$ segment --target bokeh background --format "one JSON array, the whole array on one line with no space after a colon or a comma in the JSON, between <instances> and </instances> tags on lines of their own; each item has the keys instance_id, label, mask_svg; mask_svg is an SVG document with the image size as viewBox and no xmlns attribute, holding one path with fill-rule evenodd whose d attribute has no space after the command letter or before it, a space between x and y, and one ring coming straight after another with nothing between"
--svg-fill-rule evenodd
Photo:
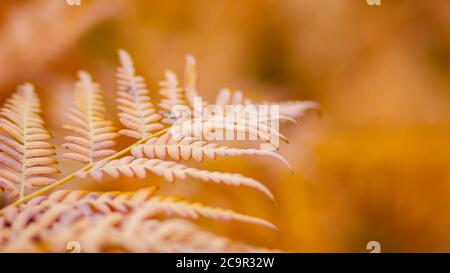
<instances>
[{"instance_id":1,"label":"bokeh background","mask_svg":"<svg viewBox=\"0 0 450 273\"><path fill-rule=\"evenodd\" d=\"M208 99L212 99L221 87L239 88L256 100L306 99L318 101L324 108L322 117L309 115L301 120L297 126L287 125L282 131L292 142L280 151L294 166L294 174L276 162L264 159L230 158L207 162L204 168L240 172L263 181L274 193L278 202L278 207L253 190L209 184L189 180L170 185L153 176L145 181L132 180L108 181L100 183L74 180L66 187L96 190L136 189L149 184L161 185L161 193L179 195L208 204L230 208L270 220L279 227L279 233L240 223L199 222L207 228L235 239L256 245L297 252L366 252L367 241L380 241L382 251L450 251L450 0L381 0L381 6L369 6L365 0L190 0L81 0L81 6L68 6L65 0L2 0L0 6L0 98L2 103L22 81L31 81L36 85L44 103L45 115L57 143L62 143L61 125L68 122L62 114L70 101L70 93L77 69L89 70L105 89L111 118L115 117L115 83L116 49L125 48L133 54L140 73L146 77L155 97L165 69L171 69L182 75L185 54L193 53L199 62L200 92ZM74 171L79 167L61 158L64 172Z\"/></svg>"}]
</instances>

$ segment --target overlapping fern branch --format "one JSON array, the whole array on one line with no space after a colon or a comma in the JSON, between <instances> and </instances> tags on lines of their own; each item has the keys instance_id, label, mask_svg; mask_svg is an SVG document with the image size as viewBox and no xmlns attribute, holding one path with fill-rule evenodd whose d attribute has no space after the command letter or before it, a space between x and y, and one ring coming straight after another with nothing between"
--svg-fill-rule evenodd
<instances>
[{"instance_id":1,"label":"overlapping fern branch","mask_svg":"<svg viewBox=\"0 0 450 273\"><path fill-rule=\"evenodd\" d=\"M200 203L191 203L180 197L173 197L155 196L156 187L148 187L135 192L102 192L70 191L66 190L54 192L50 195L37 197L26 204L7 208L0 222L0 251L27 250L36 250L36 240L46 241L46 245L53 246L73 240L84 242L86 238L82 235L90 229L97 230L103 225L103 232L110 232L118 221L108 222L114 216L115 220L125 221L123 228L131 232L151 219L159 215L166 217L175 217L195 220L200 217L223 221L238 221L265 226L272 229L276 229L274 225L264 220L248 216L229 210L204 206ZM94 240L87 249L91 251L97 251L102 243ZM164 245L146 243L143 247L148 251L152 247L163 247ZM150 234L146 234L140 238L141 241L146 239ZM128 237L126 244L136 242L136 238L130 242ZM132 249L142 249L133 244ZM154 225L165 225L155 221ZM88 221L92 226L83 225ZM82 226L81 230L73 227Z\"/></svg>"},{"instance_id":2,"label":"overlapping fern branch","mask_svg":"<svg viewBox=\"0 0 450 273\"><path fill-rule=\"evenodd\" d=\"M113 126L112 121L106 119L105 113L106 109L103 100L103 96L98 84L92 81L91 77L87 72L81 71L79 74L79 80L76 85L73 97L74 107L68 108L69 112L67 115L74 124L62 126L73 134L64 138L67 142L62 146L71 151L64 154L63 157L83 163L93 164L97 159L115 154L117 151L110 149L117 144L115 140L119 135L116 131L118 129Z\"/></svg>"},{"instance_id":3,"label":"overlapping fern branch","mask_svg":"<svg viewBox=\"0 0 450 273\"><path fill-rule=\"evenodd\" d=\"M55 147L48 141L51 137L49 133L44 126L44 122L41 116L41 106L40 101L35 92L33 85L27 83L18 87L17 91L4 105L0 110L0 128L9 135L0 135L0 188L6 192L10 199L22 198L36 187L48 185L56 181L52 176L60 172L58 169L52 166L58 162L54 159L55 151Z\"/></svg>"},{"instance_id":4,"label":"overlapping fern branch","mask_svg":"<svg viewBox=\"0 0 450 273\"><path fill-rule=\"evenodd\" d=\"M101 180L107 175L116 178L121 175L145 179L149 173L159 176L172 183L177 179L195 178L201 181L228 185L253 187L274 201L274 196L263 183L238 173L225 173L189 167L181 163L192 161L202 162L205 158L214 159L219 156L267 156L277 159L290 168L289 163L275 151L279 144L271 142L274 136L288 142L285 137L269 126L270 119L291 120L319 106L314 102L290 101L278 104L281 115L255 121L239 111L236 119L229 121L227 111L202 121L194 117L179 116L174 108L193 109L199 96L196 61L190 54L186 59L184 84L180 84L175 72L167 71L159 93L164 98L154 106L145 79L137 74L132 58L125 50L118 50L120 65L117 70L117 92L118 114L120 122L125 128L116 128L108 118L101 88L92 78L88 72L80 71L73 92L72 106L66 112L71 123L63 126L68 132L63 147L68 151L63 154L64 158L83 164L81 168L59 180L53 177L60 171L54 166L55 147L49 143L50 135L44 126L39 99L31 84L22 84L0 110L0 127L5 134L0 135L0 190L6 192L13 204L2 210L0 217L0 250L8 251L15 248L32 249L39 241L47 243L49 247L58 245L58 239L79 235L79 240L87 242L100 232L112 232L121 238L129 237L131 232L142 232L140 225L151 226L150 230L160 229L173 222L154 220L155 215L172 215L192 219L202 216L218 220L237 220L274 228L272 224L262 219L244 215L228 210L207 207L199 203L191 203L175 197L153 196L155 188L151 187L134 193L112 192L57 191L45 196L53 190L77 177ZM273 145L274 151L249 148L237 148L222 146L204 138L213 129L248 134L259 140ZM229 104L240 107L263 104L253 103L240 92L222 89L216 99L216 105L223 110ZM180 123L186 125L201 123L200 130L191 134L175 136L168 130ZM121 136L134 138L134 143L119 151L115 151L116 139ZM125 249L151 251L151 244L146 244L134 239ZM99 250L104 241L93 241L99 244L90 243L93 250ZM97 224L95 231L85 231L88 224ZM180 242L170 242L173 249ZM202 106L211 105L204 100ZM33 191L38 185L44 188Z\"/></svg>"},{"instance_id":5,"label":"overlapping fern branch","mask_svg":"<svg viewBox=\"0 0 450 273\"><path fill-rule=\"evenodd\" d=\"M146 85L145 79L143 77L136 75L134 65L130 55L125 50L119 50L119 57L121 64L117 71L118 99L117 98L119 114L120 122L128 129L123 129L119 131L122 134L133 138L140 139L150 135L152 131L159 130L165 127L159 123L161 116L157 113L155 108L151 101Z\"/></svg>"}]
</instances>

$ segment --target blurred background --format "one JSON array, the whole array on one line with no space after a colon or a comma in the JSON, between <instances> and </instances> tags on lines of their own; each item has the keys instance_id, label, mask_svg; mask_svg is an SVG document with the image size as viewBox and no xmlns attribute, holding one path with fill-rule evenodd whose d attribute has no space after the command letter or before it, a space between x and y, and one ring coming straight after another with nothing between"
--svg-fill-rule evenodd
<instances>
[{"instance_id":1,"label":"blurred background","mask_svg":"<svg viewBox=\"0 0 450 273\"><path fill-rule=\"evenodd\" d=\"M213 99L221 87L238 88L255 100L281 100L292 99L315 100L324 107L323 117L308 115L295 126L289 124L281 130L292 142L279 151L293 164L295 173L291 174L284 166L266 159L230 158L208 161L204 166L209 169L240 172L260 180L272 190L278 202L276 207L260 194L250 189L215 185L189 180L170 185L153 176L144 181L126 179L97 183L75 180L66 187L96 190L136 189L150 184L160 185L162 194L176 194L211 205L229 208L267 219L279 227L279 233L240 223L227 224L207 221L199 223L209 229L247 243L294 252L366 252L367 241L379 241L383 252L450 251L450 0L381 0L381 6L369 6L365 0L240 0L165 0L81 0L81 6L68 6L65 0L2 0L0 6L0 98L2 103L22 81L33 81L42 97L46 120L59 145L64 134L60 126L68 122L62 114L70 102L71 90L78 69L87 69L104 88L111 117L115 119L115 82L116 50L123 47L133 55L139 72L145 76L156 100L158 87L166 69L173 69L181 78L186 53L194 54L199 64L200 92L206 99ZM80 167L61 158L64 171L71 172Z\"/></svg>"}]
</instances>

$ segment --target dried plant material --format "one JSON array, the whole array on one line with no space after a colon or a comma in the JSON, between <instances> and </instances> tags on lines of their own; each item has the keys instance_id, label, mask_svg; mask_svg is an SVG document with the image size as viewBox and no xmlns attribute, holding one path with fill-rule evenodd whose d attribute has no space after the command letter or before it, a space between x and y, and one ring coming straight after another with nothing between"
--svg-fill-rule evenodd
<instances>
[{"instance_id":1,"label":"dried plant material","mask_svg":"<svg viewBox=\"0 0 450 273\"><path fill-rule=\"evenodd\" d=\"M139 190L135 192L123 192L117 191L101 192L97 192L77 190L62 190L56 191L46 196L39 196L18 207L10 207L6 214L10 216L16 214L26 208L29 207L41 205L50 205L60 203L73 203L86 201L87 202L97 202L99 203L104 201L111 205L112 204L121 204L125 203L130 204L141 204L151 199L159 188L155 186L151 186ZM120 208L114 205L109 209L116 211L124 211ZM129 208L125 208L125 212L129 210Z\"/></svg>"},{"instance_id":2,"label":"dried plant material","mask_svg":"<svg viewBox=\"0 0 450 273\"><path fill-rule=\"evenodd\" d=\"M200 252L265 252L274 251L235 242L227 238L208 232L185 220L179 219L170 219L166 220L148 219L147 215L138 212L127 215L112 213L104 216L89 218L83 218L71 225L63 228L55 226L51 229L46 229L42 233L34 234L34 238L22 235L10 243L2 245L0 252L68 252L67 246L71 242L76 242L80 247L80 251L89 253L104 252L145 252L149 253Z\"/></svg>"},{"instance_id":3,"label":"dried plant material","mask_svg":"<svg viewBox=\"0 0 450 273\"><path fill-rule=\"evenodd\" d=\"M217 99L219 110L230 106L237 107L237 112L220 111L216 115L205 118L191 115L178 117L171 116L177 106L192 112L193 100L198 97L196 63L192 56L187 57L185 86L181 88L174 72L166 71L166 80L160 83L162 99L155 108L150 99L145 80L136 74L132 59L126 51L119 50L120 67L117 74L119 119L126 128L119 131L106 116L107 111L99 84L94 82L88 72L81 71L74 89L73 104L67 114L73 124L62 126L72 134L66 137L63 147L69 150L63 157L85 164L82 168L57 181L50 177L59 170L48 165L56 163L53 157L55 148L47 142L50 137L40 116L40 104L31 84L25 84L9 99L1 110L0 127L12 137L0 136L0 164L4 167L0 171L0 189L20 199L0 212L0 251L60 251L64 249L64 243L77 238L87 252L108 251L114 249L126 251L179 251L220 249L237 251L235 244L214 235L200 235L197 242L184 243L167 237L173 235L175 239L183 233L171 226L173 222L159 219L172 216L194 219L201 217L225 221L232 220L255 224L275 229L274 225L265 220L229 210L189 202L180 197L155 196L156 187L148 187L135 192L110 192L58 191L44 196L75 177L84 178L90 177L101 182L106 176L117 178L121 175L145 179L148 173L160 176L171 183L178 179L194 178L206 182L236 186L246 186L256 189L274 201L274 197L267 187L258 181L240 174L211 171L189 167L178 162L202 161L206 158L214 159L218 156L269 156L291 166L279 153L263 149L226 147L212 142L209 137L219 131L248 134L254 140L261 140L278 147L274 139L288 141L269 122L289 119L317 106L311 102L289 102L280 105L285 116L249 116L245 108L255 106L239 91L231 92L223 88ZM119 151L113 149L120 134L136 138L136 142ZM177 129L185 125L193 125L187 135L174 135ZM30 187L48 184L42 189L26 195ZM191 227L193 238L202 232ZM218 241L201 241L201 236Z\"/></svg>"},{"instance_id":4,"label":"dried plant material","mask_svg":"<svg viewBox=\"0 0 450 273\"><path fill-rule=\"evenodd\" d=\"M59 173L59 169L50 166L58 162L54 159L55 149L53 145L49 143L50 135L44 126L44 122L41 116L41 107L39 99L34 90L33 85L27 83L18 87L17 92L10 98L6 102L0 111L0 128L10 136L0 135L0 188L7 193L11 200L23 197L32 191L36 187L48 185L56 181L51 175Z\"/></svg>"},{"instance_id":5,"label":"dried plant material","mask_svg":"<svg viewBox=\"0 0 450 273\"><path fill-rule=\"evenodd\" d=\"M246 177L236 173L231 173L213 172L191 168L175 162L156 159L138 158L131 156L127 156L120 159L97 164L91 169L89 171L78 174L79 177L83 178L88 175L92 177L96 180L102 180L105 174L117 179L121 174L130 177L137 177L143 180L146 176L148 171L156 175L161 176L167 181L173 183L176 178L183 179L190 177L202 180L203 181L236 186L245 185L256 189L262 192L272 200L274 200L272 193L261 183L251 178Z\"/></svg>"},{"instance_id":6,"label":"dried plant material","mask_svg":"<svg viewBox=\"0 0 450 273\"><path fill-rule=\"evenodd\" d=\"M268 143L276 149L279 147L278 143L274 141L280 139L287 143L288 143L288 139L276 130L268 125L266 119L256 119L249 118L239 111L233 114L223 113L217 113L211 117L205 118L202 116L190 119L180 120L171 131L174 138L178 140L184 137L193 137L197 139L213 139L217 135L222 136L227 133L235 134L239 134L243 136L248 135L251 140L260 140ZM225 137L221 137L221 139L225 139Z\"/></svg>"},{"instance_id":7,"label":"dried plant material","mask_svg":"<svg viewBox=\"0 0 450 273\"><path fill-rule=\"evenodd\" d=\"M154 196L158 187L149 187L141 189L136 192L95 192L63 190L54 192L48 196L43 196L37 197L24 204L19 207L10 207L5 212L5 216L2 228L7 228L15 222L28 225L29 221L24 221L20 219L29 219L32 214L38 213L39 215L32 215L36 220L43 219L51 219L55 221L65 218L64 224L69 225L69 214L73 214L75 210L84 217L92 217L96 214L108 214L114 212L124 213L127 214L139 210L151 210L153 214L161 214L168 216L182 217L192 219L196 219L201 216L217 220L228 221L232 220L255 224L267 227L273 229L277 229L274 225L262 219L245 215L229 210L219 208L209 207L197 202L193 203L187 201L180 197L176 197ZM59 218L51 217L42 217L41 213L60 205L62 209L57 209L60 214ZM48 226L48 222L40 225ZM62 221L57 224L61 225Z\"/></svg>"},{"instance_id":8,"label":"dried plant material","mask_svg":"<svg viewBox=\"0 0 450 273\"><path fill-rule=\"evenodd\" d=\"M151 101L144 78L140 76L136 75L134 65L130 55L125 50L119 50L118 52L121 65L117 70L118 100L117 98L120 122L129 129L123 129L119 131L122 134L137 139L141 139L150 135L153 131L161 129L165 127L159 123L161 116L157 113L155 108Z\"/></svg>"},{"instance_id":9,"label":"dried plant material","mask_svg":"<svg viewBox=\"0 0 450 273\"><path fill-rule=\"evenodd\" d=\"M317 102L311 101L285 101L287 102L271 103L270 104L279 106L280 115L289 117L293 119L303 116L306 112L313 110L314 111L320 110L320 106Z\"/></svg>"},{"instance_id":10,"label":"dried plant material","mask_svg":"<svg viewBox=\"0 0 450 273\"><path fill-rule=\"evenodd\" d=\"M113 215L119 219L126 216L130 221L128 225L133 226L145 221L156 217L161 214L167 217L180 217L190 219L195 219L201 216L208 218L226 221L233 220L262 225L274 229L276 228L270 223L261 219L240 214L230 210L207 207L199 203L190 203L176 197L153 196L157 187L151 187L132 193L108 192L58 191L46 197L38 197L19 207L12 207L6 210L0 224L0 251L8 251L8 245L15 247L21 246L38 247L39 243L35 238L45 238L56 231L69 230L83 222L87 221L91 222L97 219L108 219ZM103 232L108 233L114 225L103 227ZM56 239L53 243L61 243L67 240ZM96 229L102 224L98 223L90 227ZM74 240L76 234L70 234Z\"/></svg>"},{"instance_id":11,"label":"dried plant material","mask_svg":"<svg viewBox=\"0 0 450 273\"><path fill-rule=\"evenodd\" d=\"M109 149L117 144L115 140L119 136L112 122L105 117L106 110L103 99L103 93L100 89L99 84L95 83L87 72L81 71L79 74L79 81L76 83L73 98L74 107L69 108L68 118L75 124L62 126L73 134L64 138L67 142L62 146L71 151L62 155L66 158L84 163L92 164L98 159L114 154L117 151Z\"/></svg>"},{"instance_id":12,"label":"dried plant material","mask_svg":"<svg viewBox=\"0 0 450 273\"><path fill-rule=\"evenodd\" d=\"M172 124L178 118L172 116L175 107L185 106L188 107L185 98L185 94L183 88L179 87L179 83L176 74L172 71L168 70L165 74L165 81L160 82L161 89L160 89L159 93L163 98L158 105L161 110L161 114L165 117L160 121L167 124Z\"/></svg>"},{"instance_id":13,"label":"dried plant material","mask_svg":"<svg viewBox=\"0 0 450 273\"><path fill-rule=\"evenodd\" d=\"M279 138L287 142L286 138L268 124L272 117L254 120L247 116L245 111L238 111L237 117L229 119L230 113L226 111L205 120L195 118L181 119L181 128L187 123L197 130L190 130L187 135L177 135L172 143L168 143L168 135L161 137L167 130L158 122L161 117L151 102L143 78L136 75L133 63L127 51L119 50L119 58L122 65L118 70L119 99L119 116L122 123L130 125L125 134L139 138L137 142L116 153L111 147L115 145L116 130L104 115L106 111L98 84L94 83L87 72L81 72L79 81L76 86L74 100L75 106L68 115L75 124L63 126L77 136L67 136L64 147L72 151L63 156L87 164L86 166L52 185L16 202L20 204L70 181L74 176L83 177L89 175L98 180L106 174L116 177L121 173L130 176L146 177L147 170L172 182L176 178L194 177L202 180L231 185L246 185L257 189L273 199L272 195L266 187L257 181L239 174L214 172L196 169L165 160L166 152L177 161L193 159L201 162L205 156L213 158L218 155L224 156L239 155L265 155L275 157L289 166L286 160L276 153L265 150L228 148L219 146L201 139L209 139L211 133L215 134L219 131L248 134L252 138L262 140L271 144L274 148L278 148L278 142L271 142ZM174 72L167 72L162 92L166 99L160 104L165 112L181 103L186 106L185 98L189 97L187 90L179 88ZM195 60L188 56L186 72L187 82L191 82L191 89L196 89L196 73ZM240 105L245 101L241 92L237 91L231 100L223 99L223 104L228 100L233 106ZM149 132L157 128L162 129L153 135ZM169 128L177 130L178 122ZM228 91L224 90L222 97L226 98ZM105 158L97 163L97 158ZM203 123L197 129L198 122ZM130 152L135 156L126 156ZM142 158L145 154L148 158Z\"/></svg>"},{"instance_id":14,"label":"dried plant material","mask_svg":"<svg viewBox=\"0 0 450 273\"><path fill-rule=\"evenodd\" d=\"M244 98L244 96L242 92L238 90L232 93L229 88L225 88L220 90L216 98L216 105L224 109L228 105L233 105L235 106L240 105L244 106L252 104L252 101L248 98Z\"/></svg>"},{"instance_id":15,"label":"dried plant material","mask_svg":"<svg viewBox=\"0 0 450 273\"><path fill-rule=\"evenodd\" d=\"M306 112L316 110L314 111L320 110L320 106L317 102L311 101L296 101L272 102L254 103L251 99L244 97L244 94L239 90L232 92L227 88L223 88L225 89L221 89L216 97L216 105L224 109L228 106L241 106L245 115L245 106L250 107L251 106L255 107L262 106L279 106L279 114L277 118L280 120L287 120L295 123L294 119L303 116Z\"/></svg>"},{"instance_id":16,"label":"dried plant material","mask_svg":"<svg viewBox=\"0 0 450 273\"><path fill-rule=\"evenodd\" d=\"M187 161L194 160L201 163L205 158L214 159L218 156L241 156L246 155L250 156L257 155L274 157L282 162L291 169L290 165L287 160L277 153L275 152L257 149L246 149L232 148L224 146L219 146L218 144L202 140L198 140L192 137L184 137L180 139L174 139L169 132L160 137L149 139L145 144L137 145L132 149L131 153L134 157L139 158L148 157L146 158L155 159L153 158L164 160L169 157L178 162L182 160Z\"/></svg>"},{"instance_id":17,"label":"dried plant material","mask_svg":"<svg viewBox=\"0 0 450 273\"><path fill-rule=\"evenodd\" d=\"M187 55L186 58L185 70L184 87L186 99L190 106L190 107L194 107L194 104L195 98L200 98L200 96L198 90L198 78L197 63L195 58L191 55Z\"/></svg>"},{"instance_id":18,"label":"dried plant material","mask_svg":"<svg viewBox=\"0 0 450 273\"><path fill-rule=\"evenodd\" d=\"M260 225L276 230L277 228L272 224L267 221L262 219L241 214L230 210L218 208L208 207L200 203L191 203L187 201L180 197L169 197L157 196L152 198L146 206L153 208L158 208L162 210L165 214L169 216L173 214L192 218L196 219L200 216L217 220L228 221L230 220L239 221Z\"/></svg>"}]
</instances>

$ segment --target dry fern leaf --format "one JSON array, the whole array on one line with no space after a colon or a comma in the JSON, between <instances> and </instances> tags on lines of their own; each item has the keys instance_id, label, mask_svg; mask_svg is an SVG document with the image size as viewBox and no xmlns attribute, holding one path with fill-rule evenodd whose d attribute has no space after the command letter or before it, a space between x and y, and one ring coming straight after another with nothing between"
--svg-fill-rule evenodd
<instances>
[{"instance_id":1,"label":"dry fern leaf","mask_svg":"<svg viewBox=\"0 0 450 273\"><path fill-rule=\"evenodd\" d=\"M161 220L141 218L134 214L126 216L115 214L96 219L86 219L65 231L60 230L43 237L44 244L53 252L58 252L65 251L65 245L60 242L75 240L80 243L82 252L136 252L140 253L147 252L153 253L202 252L266 252L271 250L255 247L233 241L225 237L219 236L201 229L197 226L187 221L179 219ZM27 249L36 247L36 244L25 244L23 248Z\"/></svg>"},{"instance_id":2,"label":"dry fern leaf","mask_svg":"<svg viewBox=\"0 0 450 273\"><path fill-rule=\"evenodd\" d=\"M154 208L159 208L167 215L174 214L178 216L182 216L195 219L201 216L212 219L226 221L232 220L261 225L276 230L277 228L272 224L265 220L255 217L245 215L226 209L216 208L205 206L200 203L191 203L179 197L171 197L155 196L145 205Z\"/></svg>"},{"instance_id":3,"label":"dry fern leaf","mask_svg":"<svg viewBox=\"0 0 450 273\"><path fill-rule=\"evenodd\" d=\"M32 199L28 203L21 206L8 208L5 213L4 223L10 225L15 225L17 228L17 223L28 223L32 213L43 213L38 207L45 207L49 210L56 206L64 205L70 215L75 210L79 210L81 214L87 217L96 214L107 214L115 212L128 213L138 210L143 210L150 211L155 214L163 214L167 216L177 216L192 219L196 219L200 216L212 219L226 221L232 220L261 225L273 229L277 229L274 225L262 219L245 215L229 210L219 208L209 207L197 202L193 203L186 201L179 197L173 197L153 196L157 189L155 186L141 189L136 192L99 192L77 191L63 190L52 193L48 196L42 196ZM54 217L44 217L35 215L34 218L51 219L57 219ZM64 210L57 209L59 213L64 213ZM66 214L66 224L68 218ZM44 226L48 226L47 222ZM24 218L29 220L24 221Z\"/></svg>"},{"instance_id":4,"label":"dry fern leaf","mask_svg":"<svg viewBox=\"0 0 450 273\"><path fill-rule=\"evenodd\" d=\"M179 83L177 77L175 73L171 71L166 71L165 76L165 80L159 83L161 87L159 93L163 98L158 105L162 110L160 112L164 118L160 121L167 124L172 124L179 118L173 115L175 114L175 107L181 107L183 106L188 107L185 97L183 88L179 87Z\"/></svg>"},{"instance_id":5,"label":"dry fern leaf","mask_svg":"<svg viewBox=\"0 0 450 273\"><path fill-rule=\"evenodd\" d=\"M121 65L117 70L118 101L119 117L120 121L127 129L120 130L119 133L133 138L140 139L150 136L152 131L163 129L164 125L159 122L162 116L157 113L155 108L150 99L144 77L136 75L132 57L124 50L119 50L118 53Z\"/></svg>"},{"instance_id":6,"label":"dry fern leaf","mask_svg":"<svg viewBox=\"0 0 450 273\"><path fill-rule=\"evenodd\" d=\"M240 90L236 90L236 91L232 93L229 88L225 88L220 90L216 98L216 105L224 109L228 105L243 105L243 106L252 104L252 102L249 98L245 98L243 94Z\"/></svg>"},{"instance_id":7,"label":"dry fern leaf","mask_svg":"<svg viewBox=\"0 0 450 273\"><path fill-rule=\"evenodd\" d=\"M105 174L115 178L117 178L122 174L129 177L137 177L142 179L146 178L147 170L156 175L161 176L167 181L172 183L177 178L184 179L188 177L199 179L205 182L210 182L236 186L245 185L256 189L263 193L272 200L274 200L273 194L262 184L254 179L243 176L239 174L230 173L214 172L192 168L186 166L172 161L165 161L157 159L137 158L132 156L128 156L120 159L107 162L100 162L88 171L77 174L79 177L84 178L89 175L96 180L102 180Z\"/></svg>"},{"instance_id":8,"label":"dry fern leaf","mask_svg":"<svg viewBox=\"0 0 450 273\"><path fill-rule=\"evenodd\" d=\"M189 106L193 108L194 106L194 102L196 98L200 98L200 96L198 92L198 78L197 63L195 58L191 55L187 55L186 58L185 70L184 81L184 88L186 99L189 104ZM203 103L206 104L205 100Z\"/></svg>"},{"instance_id":9,"label":"dry fern leaf","mask_svg":"<svg viewBox=\"0 0 450 273\"><path fill-rule=\"evenodd\" d=\"M277 153L270 151L255 149L246 149L232 148L224 146L219 146L218 144L202 140L198 140L192 137L185 137L178 139L173 138L169 132L157 138L148 139L145 144L141 144L134 147L131 152L132 155L137 158L145 158L166 160L169 157L178 162L182 160L187 161L194 160L201 163L205 158L214 159L218 156L239 156L248 155L250 156L257 155L274 157L282 162L291 170L290 164L282 156Z\"/></svg>"},{"instance_id":10,"label":"dry fern leaf","mask_svg":"<svg viewBox=\"0 0 450 273\"><path fill-rule=\"evenodd\" d=\"M245 97L241 91L237 90L233 92L226 88L221 90L216 97L216 104L223 109L228 105L239 106L243 106L243 107L252 105L256 107L261 106L279 106L279 116L275 119L283 120L287 120L295 123L294 119L303 116L307 111L314 110L320 110L320 106L317 102L311 101L294 101L274 102L252 103L251 99ZM265 117L259 117L259 121L260 120Z\"/></svg>"},{"instance_id":11,"label":"dry fern leaf","mask_svg":"<svg viewBox=\"0 0 450 273\"><path fill-rule=\"evenodd\" d=\"M113 122L107 119L105 114L106 110L103 99L103 94L98 84L93 81L89 73L80 70L79 75L79 81L76 83L73 98L74 107L69 108L68 117L75 125L66 125L62 127L75 134L64 138L66 142L63 147L71 151L64 154L63 157L84 163L93 164L97 159L109 156L117 152L111 148L117 144L115 140L119 135L116 131L118 129L113 126Z\"/></svg>"},{"instance_id":12,"label":"dry fern leaf","mask_svg":"<svg viewBox=\"0 0 450 273\"><path fill-rule=\"evenodd\" d=\"M267 120L255 120L249 119L244 116L239 116L229 117L227 113L220 115L218 114L208 118L200 117L180 121L170 128L170 132L175 139L180 139L184 137L193 137L197 139L202 139L207 140L214 139L218 134L222 137L226 133L246 135L248 135L250 140L260 140L268 143L276 149L279 147L278 143L274 141L280 139L287 143L288 143L287 137L285 137L276 130L267 124ZM224 136L220 139L225 139Z\"/></svg>"},{"instance_id":13,"label":"dry fern leaf","mask_svg":"<svg viewBox=\"0 0 450 273\"><path fill-rule=\"evenodd\" d=\"M129 214L113 213L98 217L85 217L69 226L56 226L50 229L42 229L38 232L16 233L11 239L0 245L0 252L67 252L68 242L75 241L79 243L81 252L137 252L141 253L146 252L236 252L267 252L271 250L250 246L204 231L195 225L185 220L179 219L173 219L161 220L149 218L139 211Z\"/></svg>"},{"instance_id":14,"label":"dry fern leaf","mask_svg":"<svg viewBox=\"0 0 450 273\"><path fill-rule=\"evenodd\" d=\"M169 253L180 252L268 252L271 250L256 247L236 242L224 237L219 236L201 229L197 226L187 221L179 219L166 220L162 221L139 219L136 221L140 225L131 225L133 220L130 216L129 219L123 227L132 228L132 231L127 234L140 234L143 240L135 240L140 237L135 236L128 248L135 249L141 252L165 252ZM146 234L152 234L147 237Z\"/></svg>"},{"instance_id":15,"label":"dry fern leaf","mask_svg":"<svg viewBox=\"0 0 450 273\"><path fill-rule=\"evenodd\" d=\"M271 127L269 127L268 122L275 120L289 120L295 122L295 121L281 113L277 113L277 115L273 115L270 111L270 106L274 104L261 104L257 105L252 103L251 99L244 97L243 93L239 90L232 92L226 88L220 90L216 98L216 105L225 111L227 111L227 106L233 106L231 114L235 115L240 119L237 120L244 124L244 121L254 128L261 127L264 131L268 131ZM262 106L267 106L266 111L262 111L262 109L257 109ZM231 113L227 112L228 116ZM270 132L274 134L274 131Z\"/></svg>"},{"instance_id":16,"label":"dry fern leaf","mask_svg":"<svg viewBox=\"0 0 450 273\"><path fill-rule=\"evenodd\" d=\"M311 101L286 101L284 102L274 102L268 104L273 105L278 105L279 107L279 111L281 116L286 116L294 119L295 118L302 117L306 112L311 111L319 111L321 107L320 106L317 102Z\"/></svg>"},{"instance_id":17,"label":"dry fern leaf","mask_svg":"<svg viewBox=\"0 0 450 273\"><path fill-rule=\"evenodd\" d=\"M10 199L22 198L33 190L34 187L46 186L56 181L51 176L60 172L57 168L50 166L58 162L54 159L55 151L54 146L48 142L51 137L49 133L44 126L44 122L41 116L41 108L40 101L34 90L33 85L27 83L18 87L17 92L8 99L0 111L0 128L11 136L0 135L0 188L5 191Z\"/></svg>"},{"instance_id":18,"label":"dry fern leaf","mask_svg":"<svg viewBox=\"0 0 450 273\"><path fill-rule=\"evenodd\" d=\"M104 201L113 204L113 203L120 204L126 203L131 204L141 204L151 199L159 188L155 186L149 186L151 187L142 188L135 192L124 192L118 191L98 192L75 190L62 190L56 191L46 196L39 196L34 198L21 206L14 211L13 208L8 208L12 214L16 213L26 208L36 206L57 204L60 203L69 203L94 202L99 204ZM116 207L117 208L111 207L110 210L123 211L122 208ZM131 208L127 207L124 211L128 211Z\"/></svg>"},{"instance_id":19,"label":"dry fern leaf","mask_svg":"<svg viewBox=\"0 0 450 273\"><path fill-rule=\"evenodd\" d=\"M11 243L18 245L28 242L41 235L56 229L68 229L87 219L107 218L115 214L131 215L132 222L137 225L143 220L154 218L161 214L168 216L173 216L191 219L196 219L200 216L212 219L226 221L232 220L261 225L276 230L274 225L262 219L245 215L229 210L204 206L200 203L190 203L178 197L171 197L153 196L157 187L148 187L132 193L112 192L58 191L46 196L40 196L19 207L8 207L0 219L0 245ZM94 229L98 227L94 226L90 227Z\"/></svg>"}]
</instances>

